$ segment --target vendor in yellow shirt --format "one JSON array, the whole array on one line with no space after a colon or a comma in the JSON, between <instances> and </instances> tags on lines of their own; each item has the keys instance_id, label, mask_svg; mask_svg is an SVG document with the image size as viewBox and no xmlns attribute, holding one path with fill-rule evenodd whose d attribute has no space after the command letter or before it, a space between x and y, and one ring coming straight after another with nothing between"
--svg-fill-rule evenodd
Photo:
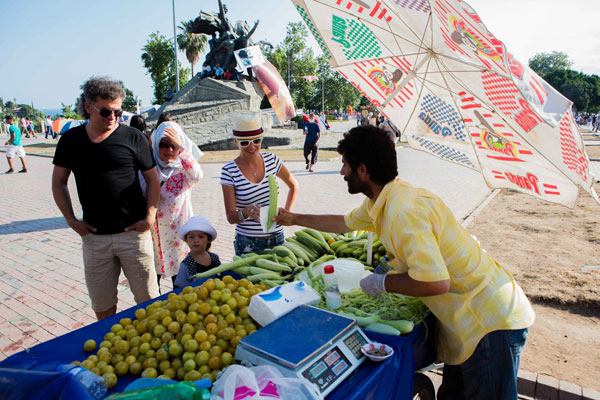
<instances>
[{"instance_id":1,"label":"vendor in yellow shirt","mask_svg":"<svg viewBox=\"0 0 600 400\"><path fill-rule=\"evenodd\" d=\"M517 399L517 372L528 329L534 322L534 312L523 291L506 269L492 259L460 224L445 204L434 194L424 189L416 188L398 178L395 145L385 131L372 126L360 126L350 130L337 145L343 164L341 172L351 194L363 193L366 197L362 205L345 215L320 215L298 214L279 209L279 216L274 219L281 225L300 225L325 231L342 233L354 230L367 230L376 232L388 252L393 271L386 274L372 274L361 281L361 287L368 295L375 296L388 292L420 297L439 320L438 355L445 364L442 384L438 392L438 399Z\"/></svg>"}]
</instances>

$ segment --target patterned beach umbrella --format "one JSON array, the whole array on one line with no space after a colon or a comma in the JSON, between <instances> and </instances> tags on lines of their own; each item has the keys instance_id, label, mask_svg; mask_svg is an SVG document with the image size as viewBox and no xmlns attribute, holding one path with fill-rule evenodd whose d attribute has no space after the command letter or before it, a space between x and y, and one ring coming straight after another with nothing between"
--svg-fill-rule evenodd
<instances>
[{"instance_id":1,"label":"patterned beach umbrella","mask_svg":"<svg viewBox=\"0 0 600 400\"><path fill-rule=\"evenodd\" d=\"M580 187L597 199L581 135L572 115L572 103L509 53L502 42L490 33L477 14L467 3L457 0L292 0L334 69L349 81L401 130L410 146L480 172L490 188L508 188L574 208Z\"/></svg>"},{"instance_id":2,"label":"patterned beach umbrella","mask_svg":"<svg viewBox=\"0 0 600 400\"><path fill-rule=\"evenodd\" d=\"M68 119L62 118L56 118L52 123L52 125L53 131L59 133L63 125L67 122L68 122Z\"/></svg>"},{"instance_id":3,"label":"patterned beach umbrella","mask_svg":"<svg viewBox=\"0 0 600 400\"><path fill-rule=\"evenodd\" d=\"M75 127L83 124L87 122L87 120L76 120L68 119L63 123L59 132L59 134L62 134L71 129Z\"/></svg>"}]
</instances>

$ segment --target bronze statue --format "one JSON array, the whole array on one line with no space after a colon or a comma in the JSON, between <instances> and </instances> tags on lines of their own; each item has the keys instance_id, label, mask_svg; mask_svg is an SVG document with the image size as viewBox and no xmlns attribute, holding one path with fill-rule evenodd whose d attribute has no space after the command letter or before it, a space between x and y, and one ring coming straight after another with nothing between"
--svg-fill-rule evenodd
<instances>
[{"instance_id":1,"label":"bronze statue","mask_svg":"<svg viewBox=\"0 0 600 400\"><path fill-rule=\"evenodd\" d=\"M219 13L201 11L196 19L190 22L190 32L209 35L212 37L208 41L210 50L206 57L205 61L211 66L220 65L226 70L236 68L236 63L233 51L247 47L252 44L249 39L255 31L260 21L256 20L254 26L251 30L246 21L238 21L233 27L226 15L227 11L227 7L218 0L219 8Z\"/></svg>"}]
</instances>

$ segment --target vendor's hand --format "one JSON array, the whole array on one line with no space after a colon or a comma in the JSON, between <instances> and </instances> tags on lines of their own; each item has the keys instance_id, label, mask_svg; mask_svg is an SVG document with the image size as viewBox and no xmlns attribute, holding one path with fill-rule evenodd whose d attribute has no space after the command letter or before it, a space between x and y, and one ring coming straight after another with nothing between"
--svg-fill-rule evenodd
<instances>
[{"instance_id":1,"label":"vendor's hand","mask_svg":"<svg viewBox=\"0 0 600 400\"><path fill-rule=\"evenodd\" d=\"M273 221L280 225L285 226L291 226L296 224L293 221L295 214L290 212L284 208L280 208L278 209L278 213L273 219Z\"/></svg>"},{"instance_id":2,"label":"vendor's hand","mask_svg":"<svg viewBox=\"0 0 600 400\"><path fill-rule=\"evenodd\" d=\"M387 276L386 274L372 274L360 280L360 285L363 291L370 296L377 297L387 292L385 288L385 280Z\"/></svg>"},{"instance_id":3,"label":"vendor's hand","mask_svg":"<svg viewBox=\"0 0 600 400\"><path fill-rule=\"evenodd\" d=\"M125 228L124 232L135 231L140 232L144 232L150 229L150 227L154 224L154 220L149 218L147 218L138 221L132 225Z\"/></svg>"},{"instance_id":4,"label":"vendor's hand","mask_svg":"<svg viewBox=\"0 0 600 400\"><path fill-rule=\"evenodd\" d=\"M8 140L6 143L5 141L5 145L9 145L10 143Z\"/></svg>"},{"instance_id":5,"label":"vendor's hand","mask_svg":"<svg viewBox=\"0 0 600 400\"><path fill-rule=\"evenodd\" d=\"M170 128L166 128L165 131L164 137L167 138L170 143L179 151L181 151L182 145L178 134L175 130Z\"/></svg>"},{"instance_id":6,"label":"vendor's hand","mask_svg":"<svg viewBox=\"0 0 600 400\"><path fill-rule=\"evenodd\" d=\"M81 236L85 236L93 232L96 232L97 229L83 220L74 220L69 222L68 223L68 224L71 228L72 229Z\"/></svg>"}]
</instances>

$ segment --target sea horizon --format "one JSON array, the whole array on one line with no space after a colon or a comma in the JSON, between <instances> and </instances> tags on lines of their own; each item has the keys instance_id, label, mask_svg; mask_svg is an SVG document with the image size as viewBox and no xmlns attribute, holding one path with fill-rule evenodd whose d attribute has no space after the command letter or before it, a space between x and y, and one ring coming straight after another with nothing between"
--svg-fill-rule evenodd
<instances>
[{"instance_id":1,"label":"sea horizon","mask_svg":"<svg viewBox=\"0 0 600 400\"><path fill-rule=\"evenodd\" d=\"M36 110L43 112L46 116L51 115L49 116L54 117L58 114L61 114L62 112L62 108L39 108Z\"/></svg>"}]
</instances>

